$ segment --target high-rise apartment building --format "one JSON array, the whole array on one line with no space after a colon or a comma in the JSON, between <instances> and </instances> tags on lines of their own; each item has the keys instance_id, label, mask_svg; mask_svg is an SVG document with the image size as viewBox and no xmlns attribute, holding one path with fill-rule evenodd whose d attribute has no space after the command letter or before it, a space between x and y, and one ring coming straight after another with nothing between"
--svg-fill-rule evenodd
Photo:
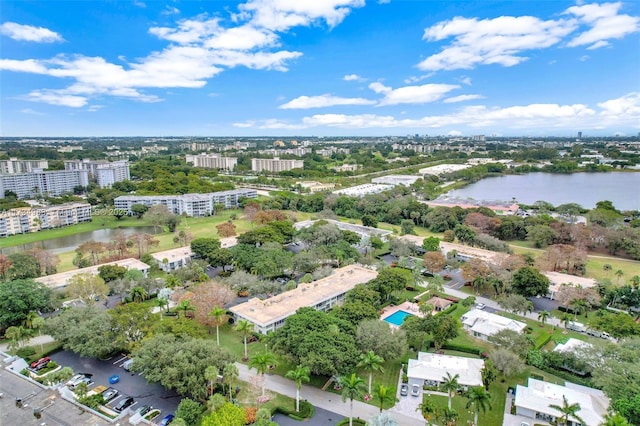
<instances>
[{"instance_id":1,"label":"high-rise apartment building","mask_svg":"<svg viewBox=\"0 0 640 426\"><path fill-rule=\"evenodd\" d=\"M207 154L191 155L187 154L185 159L187 163L191 163L195 167L209 168L216 169L233 171L237 164L237 158L231 157L226 157L215 154Z\"/></svg>"},{"instance_id":2,"label":"high-rise apartment building","mask_svg":"<svg viewBox=\"0 0 640 426\"><path fill-rule=\"evenodd\" d=\"M25 173L9 175L0 175L0 198L5 198L5 191L10 191L16 194L18 198L23 199L33 198L40 195L57 196L72 192L75 187L80 186L85 187L89 185L89 178L87 170L42 171L41 169L35 169L30 173Z\"/></svg>"},{"instance_id":3,"label":"high-rise apartment building","mask_svg":"<svg viewBox=\"0 0 640 426\"><path fill-rule=\"evenodd\" d=\"M48 161L43 159L39 160L22 160L15 158L11 158L7 160L0 160L0 174L8 174L29 173L36 169L48 169Z\"/></svg>"},{"instance_id":4,"label":"high-rise apartment building","mask_svg":"<svg viewBox=\"0 0 640 426\"><path fill-rule=\"evenodd\" d=\"M128 161L124 160L111 162L104 160L93 160L85 159L83 160L65 160L65 170L85 170L89 172L90 178L94 178L100 188L110 188L116 182L130 180L130 171Z\"/></svg>"},{"instance_id":5,"label":"high-rise apartment building","mask_svg":"<svg viewBox=\"0 0 640 426\"><path fill-rule=\"evenodd\" d=\"M56 228L91 221L92 217L91 210L91 205L87 203L71 203L55 206L39 208L31 208L31 207L11 209L7 211L0 212L0 237L4 237L12 235L38 231L44 229Z\"/></svg>"},{"instance_id":6,"label":"high-rise apartment building","mask_svg":"<svg viewBox=\"0 0 640 426\"><path fill-rule=\"evenodd\" d=\"M279 159L277 156L271 159L255 158L252 159L252 171L259 172L263 171L274 172L274 173L278 172L291 170L297 168L304 168L304 160Z\"/></svg>"}]
</instances>

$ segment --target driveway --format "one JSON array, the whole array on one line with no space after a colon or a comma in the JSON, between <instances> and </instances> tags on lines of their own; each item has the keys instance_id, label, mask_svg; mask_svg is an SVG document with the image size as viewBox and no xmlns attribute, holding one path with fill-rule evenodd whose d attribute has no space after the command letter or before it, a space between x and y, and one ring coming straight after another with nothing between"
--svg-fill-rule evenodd
<instances>
[{"instance_id":1,"label":"driveway","mask_svg":"<svg viewBox=\"0 0 640 426\"><path fill-rule=\"evenodd\" d=\"M150 405L162 411L162 416L174 412L182 398L175 391L166 389L159 384L150 384L141 376L136 373L126 372L121 366L124 360L113 364L122 357L118 356L106 361L89 358L83 358L76 354L68 351L60 351L50 354L50 358L60 365L71 367L75 373L91 373L93 383L90 388L100 385L113 387L119 391L119 396L108 404L112 406L118 402L124 395L131 396L135 399L135 404L131 407L132 412L142 405ZM109 379L112 375L118 375L120 380L117 384L109 385Z\"/></svg>"},{"instance_id":2,"label":"driveway","mask_svg":"<svg viewBox=\"0 0 640 426\"><path fill-rule=\"evenodd\" d=\"M346 418L346 417L330 411L321 408L315 407L314 416L310 419L304 421L304 426L321 426L334 425ZM282 414L276 414L272 420L280 426L300 426L300 422Z\"/></svg>"}]
</instances>

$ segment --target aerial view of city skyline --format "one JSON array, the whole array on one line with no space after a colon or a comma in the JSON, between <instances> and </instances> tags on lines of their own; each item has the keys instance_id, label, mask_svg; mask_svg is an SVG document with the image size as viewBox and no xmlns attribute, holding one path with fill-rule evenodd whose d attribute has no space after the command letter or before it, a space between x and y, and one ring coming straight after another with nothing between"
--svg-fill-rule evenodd
<instances>
[{"instance_id":1,"label":"aerial view of city skyline","mask_svg":"<svg viewBox=\"0 0 640 426\"><path fill-rule=\"evenodd\" d=\"M640 4L628 1L618 2L485 2L327 0L322 2L249 0L245 2L143 1L127 2L8 1L2 3L0 70L0 136L131 136L135 135L254 136L402 135L406 134L568 136L636 135L640 129L640 93L639 66Z\"/></svg>"}]
</instances>

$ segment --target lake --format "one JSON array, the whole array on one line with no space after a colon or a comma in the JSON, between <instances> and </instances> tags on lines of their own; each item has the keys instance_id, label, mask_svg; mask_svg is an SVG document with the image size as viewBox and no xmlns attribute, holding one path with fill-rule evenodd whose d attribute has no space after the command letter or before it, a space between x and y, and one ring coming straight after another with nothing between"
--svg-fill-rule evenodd
<instances>
[{"instance_id":1,"label":"lake","mask_svg":"<svg viewBox=\"0 0 640 426\"><path fill-rule=\"evenodd\" d=\"M615 207L620 210L640 210L640 173L610 172L608 173L580 173L566 174L532 173L524 175L510 175L486 178L460 189L445 193L449 197L472 198L478 200L492 200L509 201L515 198L518 202L530 205L539 200L547 201L555 206L567 203L576 203L586 208L594 208L597 201L608 200L612 201Z\"/></svg>"},{"instance_id":2,"label":"lake","mask_svg":"<svg viewBox=\"0 0 640 426\"><path fill-rule=\"evenodd\" d=\"M0 249L0 254L9 254L23 251L34 248L39 248L47 250L53 253L58 254L75 250L78 246L88 241L107 242L111 240L117 233L123 233L126 235L131 235L135 233L145 233L154 234L154 228L151 226L134 226L136 227L116 228L110 228L91 231L40 241Z\"/></svg>"}]
</instances>

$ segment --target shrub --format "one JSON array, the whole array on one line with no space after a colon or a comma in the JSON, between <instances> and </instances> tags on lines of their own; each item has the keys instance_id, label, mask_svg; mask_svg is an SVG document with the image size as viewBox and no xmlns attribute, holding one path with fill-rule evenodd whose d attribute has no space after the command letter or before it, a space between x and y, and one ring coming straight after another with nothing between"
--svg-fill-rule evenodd
<instances>
[{"instance_id":1,"label":"shrub","mask_svg":"<svg viewBox=\"0 0 640 426\"><path fill-rule=\"evenodd\" d=\"M467 307L472 306L475 302L476 298L473 296L469 296L462 301L462 305L465 307Z\"/></svg>"},{"instance_id":2,"label":"shrub","mask_svg":"<svg viewBox=\"0 0 640 426\"><path fill-rule=\"evenodd\" d=\"M258 409L257 407L246 407L244 408L245 414L245 424L249 425L255 423Z\"/></svg>"},{"instance_id":3,"label":"shrub","mask_svg":"<svg viewBox=\"0 0 640 426\"><path fill-rule=\"evenodd\" d=\"M457 308L457 304L453 304L446 309L437 313L437 315L446 315L450 314L456 310Z\"/></svg>"},{"instance_id":4,"label":"shrub","mask_svg":"<svg viewBox=\"0 0 640 426\"><path fill-rule=\"evenodd\" d=\"M25 346L17 350L16 355L21 358L26 359L35 354L37 352L36 351L33 347L29 346Z\"/></svg>"},{"instance_id":5,"label":"shrub","mask_svg":"<svg viewBox=\"0 0 640 426\"><path fill-rule=\"evenodd\" d=\"M353 426L366 426L367 422L364 420L358 418L354 418L352 424L353 422ZM349 418L346 418L336 424L336 426L346 426L350 424L349 422Z\"/></svg>"},{"instance_id":6,"label":"shrub","mask_svg":"<svg viewBox=\"0 0 640 426\"><path fill-rule=\"evenodd\" d=\"M305 400L300 401L300 411L296 412L295 407L291 408L284 406L280 406L275 407L274 412L278 412L285 415L297 420L301 420L305 419L310 418L314 415L315 409L312 404Z\"/></svg>"},{"instance_id":7,"label":"shrub","mask_svg":"<svg viewBox=\"0 0 640 426\"><path fill-rule=\"evenodd\" d=\"M546 345L548 344L552 337L552 335L551 334L547 334L540 342L536 344L536 349L541 349Z\"/></svg>"},{"instance_id":8,"label":"shrub","mask_svg":"<svg viewBox=\"0 0 640 426\"><path fill-rule=\"evenodd\" d=\"M466 353L472 354L480 356L482 351L479 349L475 347L468 346L448 343L442 346L443 349L456 351Z\"/></svg>"}]
</instances>

